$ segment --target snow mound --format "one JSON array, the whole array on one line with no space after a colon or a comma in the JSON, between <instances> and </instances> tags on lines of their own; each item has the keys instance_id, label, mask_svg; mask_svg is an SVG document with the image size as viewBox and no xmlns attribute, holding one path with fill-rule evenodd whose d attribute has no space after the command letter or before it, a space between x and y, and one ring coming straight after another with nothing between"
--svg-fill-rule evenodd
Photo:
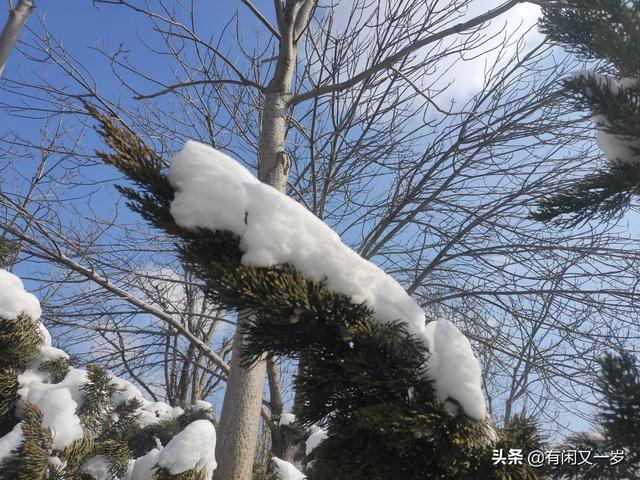
<instances>
[{"instance_id":1,"label":"snow mound","mask_svg":"<svg viewBox=\"0 0 640 480\"><path fill-rule=\"evenodd\" d=\"M429 363L429 375L435 382L437 398L444 402L449 398L454 399L459 402L466 414L475 419L482 419L486 412L485 400L480 386L481 382L481 370L475 357L468 339L458 330L454 324L444 318L427 324L428 333L434 346Z\"/></svg>"},{"instance_id":2,"label":"snow mound","mask_svg":"<svg viewBox=\"0 0 640 480\"><path fill-rule=\"evenodd\" d=\"M161 449L155 448L145 455L136 459L133 465L130 476L130 480L151 480L156 470L156 466Z\"/></svg>"},{"instance_id":3,"label":"snow mound","mask_svg":"<svg viewBox=\"0 0 640 480\"><path fill-rule=\"evenodd\" d=\"M193 407L193 412L204 411L213 412L213 407L211 403L203 400L197 400Z\"/></svg>"},{"instance_id":4,"label":"snow mound","mask_svg":"<svg viewBox=\"0 0 640 480\"><path fill-rule=\"evenodd\" d=\"M446 352L450 347L459 352L459 345L435 345L429 342L424 312L395 279L348 247L332 229L300 204L272 187L262 183L245 168L225 154L198 142L188 141L182 150L173 157L168 177L176 191L171 206L171 213L176 223L186 228L203 228L229 231L239 236L243 264L257 266L292 265L307 278L316 282L325 281L328 290L349 296L353 303L365 303L374 310L376 320L382 323L402 320L410 331L432 351ZM455 364L461 368L470 368L471 372L454 372L451 366L446 372L465 380L465 388L452 389L448 383L445 393L464 405L465 411L476 418L483 418L486 412L479 377L475 374L479 367L472 355ZM437 335L432 339L438 342L458 339L446 335ZM460 394L468 395L462 398L455 396ZM441 382L435 382L438 389Z\"/></svg>"},{"instance_id":5,"label":"snow mound","mask_svg":"<svg viewBox=\"0 0 640 480\"><path fill-rule=\"evenodd\" d=\"M307 439L305 443L305 455L309 456L312 452L323 440L327 438L327 432L323 429L317 426L312 432Z\"/></svg>"},{"instance_id":6,"label":"snow mound","mask_svg":"<svg viewBox=\"0 0 640 480\"><path fill-rule=\"evenodd\" d=\"M365 302L375 310L377 318L384 323L401 319L407 323L412 333L424 339L425 314L395 280L372 263L362 258L342 242L339 236L328 226L300 204L272 187L260 182L245 168L225 154L200 143L188 141L182 151L174 157L169 174L169 180L176 191L170 210L177 224L187 228L201 227L213 230L228 230L241 237L240 246L243 251L242 263L255 266L270 266L288 263L294 266L309 279L318 282L326 280L329 290L349 296L355 304Z\"/></svg>"},{"instance_id":7,"label":"snow mound","mask_svg":"<svg viewBox=\"0 0 640 480\"><path fill-rule=\"evenodd\" d=\"M41 410L43 417L43 425L52 429L54 448L58 449L66 447L75 440L82 438L83 432L80 420L76 413L77 408L82 396L80 389L81 385L87 381L86 371L72 368L61 382L54 384L49 383L49 375L38 371L29 369L18 376L19 387L18 392L19 400L17 414L21 414L24 404L28 402L35 405Z\"/></svg>"},{"instance_id":8,"label":"snow mound","mask_svg":"<svg viewBox=\"0 0 640 480\"><path fill-rule=\"evenodd\" d=\"M4 269L0 269L0 317L8 320L16 318L19 314L24 313L28 315L33 321L37 321L40 317L42 312L40 305L36 297L32 294L25 291L23 284L20 278Z\"/></svg>"},{"instance_id":9,"label":"snow mound","mask_svg":"<svg viewBox=\"0 0 640 480\"><path fill-rule=\"evenodd\" d=\"M136 399L142 404L139 410L138 424L142 427L177 418L185 413L183 407L172 407L164 402L152 402L144 398L140 390L130 382L121 378L111 375L111 381L116 384L119 390L113 397L113 402L115 406ZM196 410L202 409L210 403L201 401L200 407L196 403Z\"/></svg>"},{"instance_id":10,"label":"snow mound","mask_svg":"<svg viewBox=\"0 0 640 480\"><path fill-rule=\"evenodd\" d=\"M295 422L296 418L295 414L289 413L282 413L282 414L279 421L279 426L287 426Z\"/></svg>"},{"instance_id":11,"label":"snow mound","mask_svg":"<svg viewBox=\"0 0 640 480\"><path fill-rule=\"evenodd\" d=\"M196 468L205 470L205 479L210 480L217 465L215 458L216 433L213 424L207 420L197 420L188 425L185 429L173 437L167 445L159 453L157 465L168 469L171 475L175 475Z\"/></svg>"},{"instance_id":12,"label":"snow mound","mask_svg":"<svg viewBox=\"0 0 640 480\"><path fill-rule=\"evenodd\" d=\"M305 480L307 477L302 473L292 464L276 457L272 457L272 461L274 462L276 469L275 473L277 478L280 480Z\"/></svg>"},{"instance_id":13,"label":"snow mound","mask_svg":"<svg viewBox=\"0 0 640 480\"><path fill-rule=\"evenodd\" d=\"M110 464L108 458L104 455L96 455L88 460L82 465L81 470L82 472L90 475L96 479L94 480L109 480L113 477L110 476Z\"/></svg>"},{"instance_id":14,"label":"snow mound","mask_svg":"<svg viewBox=\"0 0 640 480\"><path fill-rule=\"evenodd\" d=\"M0 438L0 464L7 457L8 457L12 450L16 449L20 444L23 441L24 437L22 430L22 422L16 424L10 432Z\"/></svg>"}]
</instances>

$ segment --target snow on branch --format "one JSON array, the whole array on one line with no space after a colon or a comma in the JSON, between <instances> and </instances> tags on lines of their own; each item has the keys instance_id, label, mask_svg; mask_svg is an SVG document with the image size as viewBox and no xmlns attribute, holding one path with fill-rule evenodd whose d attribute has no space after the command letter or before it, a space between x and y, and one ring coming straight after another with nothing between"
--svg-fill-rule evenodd
<instances>
[{"instance_id":1,"label":"snow on branch","mask_svg":"<svg viewBox=\"0 0 640 480\"><path fill-rule=\"evenodd\" d=\"M384 324L399 321L406 324L408 331L427 347L434 366L441 355L448 368L430 368L427 373L434 379L441 399L451 397L461 404L467 414L477 419L483 418L486 410L481 387L481 372L468 341L450 322L443 320L431 322L435 335L428 334L425 314L398 282L370 261L364 259L342 242L337 233L300 204L276 189L259 181L247 169L225 154L201 143L188 141L171 163L168 178L175 191L170 210L177 224L188 229L204 228L213 231L229 231L237 236L242 253L241 264L257 267L269 267L291 265L307 279L325 285L327 289L350 298L353 304L365 304L373 310L375 319Z\"/></svg>"}]
</instances>

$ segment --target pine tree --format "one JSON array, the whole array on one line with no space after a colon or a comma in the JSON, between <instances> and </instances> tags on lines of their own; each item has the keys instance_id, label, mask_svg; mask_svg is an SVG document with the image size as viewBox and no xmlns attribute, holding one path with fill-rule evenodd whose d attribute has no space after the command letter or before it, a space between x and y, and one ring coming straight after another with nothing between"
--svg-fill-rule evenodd
<instances>
[{"instance_id":1,"label":"pine tree","mask_svg":"<svg viewBox=\"0 0 640 480\"><path fill-rule=\"evenodd\" d=\"M605 398L604 406L600 418L607 442L612 449L621 449L625 451L625 461L621 463L618 470L620 474L618 478L640 478L640 369L636 360L628 354L624 352L618 355L607 354L601 361L602 371L598 384Z\"/></svg>"},{"instance_id":2,"label":"pine tree","mask_svg":"<svg viewBox=\"0 0 640 480\"><path fill-rule=\"evenodd\" d=\"M35 297L25 291L20 280L5 270L0 271L0 356L3 360L0 369L0 480L103 480L128 479L137 468L137 480L208 480L215 465L197 462L192 468L175 469L169 454L163 456L161 448L170 449L174 438L184 434L201 420L212 426L211 411L186 406L182 408L144 401L136 388L96 365L89 365L86 370L71 367L66 353L51 346L49 334L39 321L40 307ZM214 442L202 451L212 452L215 446Z\"/></svg>"},{"instance_id":3,"label":"pine tree","mask_svg":"<svg viewBox=\"0 0 640 480\"><path fill-rule=\"evenodd\" d=\"M230 309L252 312L251 320L244 326L243 363L249 364L267 355L282 355L301 360L302 367L295 380L295 388L300 399L295 414L302 427L323 426L329 435L314 451L306 473L311 480L411 479L538 478L538 473L524 464L507 469L494 468L491 462L492 451L496 442L508 442L512 432L496 432L488 418L472 418L455 399L445 401L437 397L434 382L429 379L425 361L431 354L402 321L382 323L375 320L375 312L365 303L354 302L350 297L329 289L325 281L311 281L292 265L255 266L241 261L243 253L239 236L230 230L180 226L172 216L171 205L176 193L164 169L166 162L129 129L121 128L89 105L89 110L99 123L99 131L112 153L97 153L105 162L118 168L135 186L118 186L130 207L153 225L163 230L175 240L181 258L203 281L206 294L214 301ZM523 429L521 433L531 443L537 442L531 430ZM209 185L211 189L226 188L222 185Z\"/></svg>"},{"instance_id":4,"label":"pine tree","mask_svg":"<svg viewBox=\"0 0 640 480\"><path fill-rule=\"evenodd\" d=\"M543 16L540 22L540 29L551 40L587 61L597 64L601 73L583 72L565 81L566 94L574 100L578 110L589 112L593 117L598 133L598 144L608 160L607 166L575 182L568 187L540 202L538 211L532 214L533 218L544 221L555 219L563 223L575 225L593 218L612 219L626 210L640 193L640 49L640 0L564 0L543 2Z\"/></svg>"},{"instance_id":5,"label":"pine tree","mask_svg":"<svg viewBox=\"0 0 640 480\"><path fill-rule=\"evenodd\" d=\"M556 466L551 470L555 478L561 478L569 480L611 480L640 478L640 371L636 360L626 352L616 354L607 354L599 361L601 368L596 383L603 397L600 411L597 417L600 431L596 433L580 433L569 436L558 449L578 451L582 450L611 456L614 451L623 456L618 461L612 462L610 458L604 458L599 461L577 465L566 463Z\"/></svg>"}]
</instances>

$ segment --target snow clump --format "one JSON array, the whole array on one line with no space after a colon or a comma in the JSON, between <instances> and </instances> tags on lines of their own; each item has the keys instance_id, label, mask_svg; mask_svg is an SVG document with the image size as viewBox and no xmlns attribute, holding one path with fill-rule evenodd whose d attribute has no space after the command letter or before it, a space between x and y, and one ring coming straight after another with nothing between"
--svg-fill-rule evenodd
<instances>
[{"instance_id":1,"label":"snow clump","mask_svg":"<svg viewBox=\"0 0 640 480\"><path fill-rule=\"evenodd\" d=\"M215 455L216 432L213 424L207 420L197 420L188 425L185 429L173 437L164 449L160 451L158 458L157 465L168 469L173 476L192 469L205 469L205 478L210 479L217 465Z\"/></svg>"},{"instance_id":2,"label":"snow clump","mask_svg":"<svg viewBox=\"0 0 640 480\"><path fill-rule=\"evenodd\" d=\"M42 313L40 305L36 297L32 294L25 291L23 284L20 278L4 269L0 269L0 317L9 320L14 319L22 313L27 314L34 322L38 321Z\"/></svg>"},{"instance_id":3,"label":"snow clump","mask_svg":"<svg viewBox=\"0 0 640 480\"><path fill-rule=\"evenodd\" d=\"M451 349L465 356L453 364L469 371L453 373L456 379L464 378L464 385L454 389L450 388L451 381L438 373L451 374L454 368L428 368L428 374L435 382L436 389L442 388L442 394L452 395L470 416L480 420L487 412L481 388L480 369L475 358L460 343L453 324L444 327L447 334L433 336L430 343L424 312L397 281L374 264L364 259L342 242L338 234L299 203L270 186L262 183L244 167L225 154L206 145L188 140L182 150L173 157L168 178L176 191L171 206L171 214L178 225L187 228L206 228L213 231L230 231L239 237L243 264L261 267L290 264L311 281L325 281L328 290L349 296L354 304L365 303L374 310L375 317L381 324L402 320L411 334L424 343L431 352L445 352ZM448 354L446 359L455 359L455 354ZM438 341L455 343L434 345Z\"/></svg>"},{"instance_id":4,"label":"snow clump","mask_svg":"<svg viewBox=\"0 0 640 480\"><path fill-rule=\"evenodd\" d=\"M280 480L305 480L307 477L302 473L292 464L288 462L276 457L272 457L275 467L275 471L276 477Z\"/></svg>"}]
</instances>

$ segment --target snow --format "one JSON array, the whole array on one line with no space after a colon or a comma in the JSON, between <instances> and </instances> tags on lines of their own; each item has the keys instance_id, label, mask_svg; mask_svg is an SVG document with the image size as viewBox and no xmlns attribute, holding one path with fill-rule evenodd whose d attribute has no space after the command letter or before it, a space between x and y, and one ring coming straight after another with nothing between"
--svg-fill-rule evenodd
<instances>
[{"instance_id":1,"label":"snow","mask_svg":"<svg viewBox=\"0 0 640 480\"><path fill-rule=\"evenodd\" d=\"M172 407L164 402L150 402L146 399L142 399L142 405L138 421L141 426L146 426L160 422L176 418L184 414L184 409L181 407Z\"/></svg>"},{"instance_id":2,"label":"snow","mask_svg":"<svg viewBox=\"0 0 640 480\"><path fill-rule=\"evenodd\" d=\"M143 397L142 394L138 388L130 382L126 380L110 374L110 381L115 384L118 388L118 392L114 395L112 399L115 406L119 406L123 403L136 399L143 401Z\"/></svg>"},{"instance_id":3,"label":"snow","mask_svg":"<svg viewBox=\"0 0 640 480\"><path fill-rule=\"evenodd\" d=\"M74 399L71 390L79 389L80 384L74 385L66 378L61 382L57 384L46 383L46 375L42 375L32 370L28 370L18 376L19 386L18 394L20 399L18 414L22 409L22 405L26 402L33 404L41 410L43 418L43 425L52 429L54 448L59 449L66 447L75 440L82 438L83 430L79 417L75 414L78 404Z\"/></svg>"},{"instance_id":4,"label":"snow","mask_svg":"<svg viewBox=\"0 0 640 480\"><path fill-rule=\"evenodd\" d=\"M323 440L327 438L327 432L320 427L316 427L312 432L307 439L305 443L305 455L309 456L312 452Z\"/></svg>"},{"instance_id":5,"label":"snow","mask_svg":"<svg viewBox=\"0 0 640 480\"><path fill-rule=\"evenodd\" d=\"M626 166L640 163L640 154L636 153L633 149L640 151L640 138L636 139L629 139L608 133L600 127L597 131L597 142L599 147L605 154L610 165L615 166L620 163ZM602 115L597 115L593 118L596 125L605 127L609 125L607 119Z\"/></svg>"},{"instance_id":6,"label":"snow","mask_svg":"<svg viewBox=\"0 0 640 480\"><path fill-rule=\"evenodd\" d=\"M70 368L63 381L53 384L48 373L38 371L43 362L58 358L70 358L64 351L51 346L51 338L46 329L38 320L41 313L39 303L33 295L25 291L21 281L17 276L0 269L0 318L15 318L21 311L29 314L43 334L44 342L38 354L18 377L18 402L15 413L18 418L23 416L26 402L37 406L42 412L44 426L51 428L53 436L53 449L62 449L83 436L82 424L76 412L83 399L81 386L89 380L85 369ZM146 455L130 463L130 472L126 478L133 480L151 480L157 462L170 469L173 475L195 467L204 468L209 479L216 466L215 455L215 430L210 421L201 420L192 423L185 430L174 437L164 449L154 449ZM110 374L112 380L118 387L118 393L114 394L113 402L115 406L136 398L142 403L140 410L140 423L142 427L154 423L176 418L186 413L183 408L171 406L163 402L152 402L144 399L140 390L131 383ZM99 480L110 478L108 459L102 455L98 455L83 463L82 470ZM0 461L19 445L23 438L20 422L12 430L0 438ZM212 410L211 403L200 401L195 404L194 410Z\"/></svg>"},{"instance_id":7,"label":"snow","mask_svg":"<svg viewBox=\"0 0 640 480\"><path fill-rule=\"evenodd\" d=\"M279 425L280 426L287 426L296 421L296 417L294 414L290 413L283 413L280 418Z\"/></svg>"},{"instance_id":8,"label":"snow","mask_svg":"<svg viewBox=\"0 0 640 480\"><path fill-rule=\"evenodd\" d=\"M300 204L272 187L261 183L245 168L223 153L197 142L188 141L183 150L174 157L168 177L176 192L171 208L171 213L178 224L187 228L199 227L230 231L241 237L240 246L243 252L242 263L255 266L269 266L287 263L293 265L309 279L318 282L326 279L329 290L349 296L355 304L365 302L375 310L377 318L384 323L403 319L415 335L424 339L425 314L395 280L373 264L362 258L342 242L334 231Z\"/></svg>"},{"instance_id":9,"label":"snow","mask_svg":"<svg viewBox=\"0 0 640 480\"><path fill-rule=\"evenodd\" d=\"M49 458L49 464L54 466L60 469L62 469L66 468L67 464L67 462L62 460L57 456L52 456L50 457Z\"/></svg>"},{"instance_id":10,"label":"snow","mask_svg":"<svg viewBox=\"0 0 640 480\"><path fill-rule=\"evenodd\" d=\"M302 473L292 464L276 457L272 457L272 461L274 462L276 469L275 474L279 480L305 480L307 477Z\"/></svg>"},{"instance_id":11,"label":"snow","mask_svg":"<svg viewBox=\"0 0 640 480\"><path fill-rule=\"evenodd\" d=\"M111 374L111 381L116 384L119 390L113 397L113 404L117 406L123 403L136 399L140 401L142 405L139 411L138 423L141 427L145 427L149 425L176 418L185 413L183 407L172 407L164 402L152 402L144 398L140 390L130 382ZM212 406L207 402L202 401L200 409Z\"/></svg>"},{"instance_id":12,"label":"snow","mask_svg":"<svg viewBox=\"0 0 640 480\"><path fill-rule=\"evenodd\" d=\"M24 406L26 402L36 405L42 412L44 425L51 428L53 433L53 446L57 449L63 448L84 435L79 417L75 413L82 396L80 386L86 382L86 371L72 368L64 379L56 384L50 384L50 374L37 370L42 363L59 357L68 358L67 353L51 346L51 338L47 330L38 320L41 314L40 304L34 295L25 291L21 280L12 273L0 269L0 318L14 318L22 312L27 313L42 333L44 342L40 347L38 355L30 361L28 368L18 376L19 387L18 392L19 401L15 412L19 416L24 415Z\"/></svg>"},{"instance_id":13,"label":"snow","mask_svg":"<svg viewBox=\"0 0 640 480\"><path fill-rule=\"evenodd\" d=\"M50 346L52 345L52 341L51 336L48 330L43 324L39 322L38 325L41 335L43 339L43 342L45 346Z\"/></svg>"},{"instance_id":14,"label":"snow","mask_svg":"<svg viewBox=\"0 0 640 480\"><path fill-rule=\"evenodd\" d=\"M193 407L193 411L195 412L202 411L207 411L212 412L213 408L212 404L206 401L202 400L197 400Z\"/></svg>"},{"instance_id":15,"label":"snow","mask_svg":"<svg viewBox=\"0 0 640 480\"><path fill-rule=\"evenodd\" d=\"M243 264L257 266L292 265L308 279L316 282L325 281L328 290L348 296L353 303L365 303L374 310L376 319L383 323L400 320L406 323L408 330L431 350L446 351L450 345L434 345L429 343L424 312L395 279L345 245L334 231L300 204L272 187L262 183L245 168L225 154L198 142L188 141L182 150L173 157L168 177L176 191L171 206L171 213L176 223L186 228L204 228L229 231L239 236ZM471 372L453 372L456 378L465 378L465 387L456 389L447 388L447 396L470 393L469 397L454 399L465 405L465 411L474 412L477 417L484 417L485 405L481 394L479 378L474 373L480 368L475 360L455 363L464 368L471 368ZM449 337L445 335L435 336L435 341L446 341ZM471 388L470 382L475 379L479 382Z\"/></svg>"},{"instance_id":16,"label":"snow","mask_svg":"<svg viewBox=\"0 0 640 480\"><path fill-rule=\"evenodd\" d=\"M437 398L444 402L449 398L457 400L467 415L475 419L482 419L486 413L486 408L483 393L480 387L481 381L481 369L474 355L468 339L458 330L454 324L445 319L428 323L427 328L433 347L430 358L428 375L435 381Z\"/></svg>"},{"instance_id":17,"label":"snow","mask_svg":"<svg viewBox=\"0 0 640 480\"><path fill-rule=\"evenodd\" d=\"M130 480L151 480L156 470L156 466L161 449L155 448L145 455L136 459L130 476Z\"/></svg>"},{"instance_id":18,"label":"snow","mask_svg":"<svg viewBox=\"0 0 640 480\"><path fill-rule=\"evenodd\" d=\"M37 321L41 315L41 307L36 297L32 294L25 291L23 284L20 278L4 269L0 269L0 317L6 319L14 319L21 313L26 313L33 321Z\"/></svg>"},{"instance_id":19,"label":"snow","mask_svg":"<svg viewBox=\"0 0 640 480\"><path fill-rule=\"evenodd\" d=\"M594 115L593 120L597 127L597 142L599 147L606 156L608 161L611 166L616 166L620 164L627 165L632 165L640 162L640 154L633 150L640 150L640 138L633 138L623 137L606 132L604 129L609 128L610 124L605 115ZM618 79L598 74L591 71L581 71L573 75L574 78L586 78L590 77L595 79L601 87L610 89L613 94L617 94L622 89L639 86L639 79L629 78L624 78ZM592 94L588 90L587 95Z\"/></svg>"},{"instance_id":20,"label":"snow","mask_svg":"<svg viewBox=\"0 0 640 480\"><path fill-rule=\"evenodd\" d=\"M0 438L0 464L11 452L11 451L17 448L23 440L24 438L22 430L22 422L16 424L10 432Z\"/></svg>"},{"instance_id":21,"label":"snow","mask_svg":"<svg viewBox=\"0 0 640 480\"><path fill-rule=\"evenodd\" d=\"M217 465L215 458L216 433L213 424L207 420L197 420L188 425L185 429L173 437L167 445L160 452L157 463L160 467L167 468L172 476L192 469L205 469L205 479L210 480Z\"/></svg>"},{"instance_id":22,"label":"snow","mask_svg":"<svg viewBox=\"0 0 640 480\"><path fill-rule=\"evenodd\" d=\"M107 456L103 455L96 455L88 460L82 465L81 470L82 472L90 475L96 479L94 480L109 480L112 478L109 472L110 466L109 461Z\"/></svg>"}]
</instances>

